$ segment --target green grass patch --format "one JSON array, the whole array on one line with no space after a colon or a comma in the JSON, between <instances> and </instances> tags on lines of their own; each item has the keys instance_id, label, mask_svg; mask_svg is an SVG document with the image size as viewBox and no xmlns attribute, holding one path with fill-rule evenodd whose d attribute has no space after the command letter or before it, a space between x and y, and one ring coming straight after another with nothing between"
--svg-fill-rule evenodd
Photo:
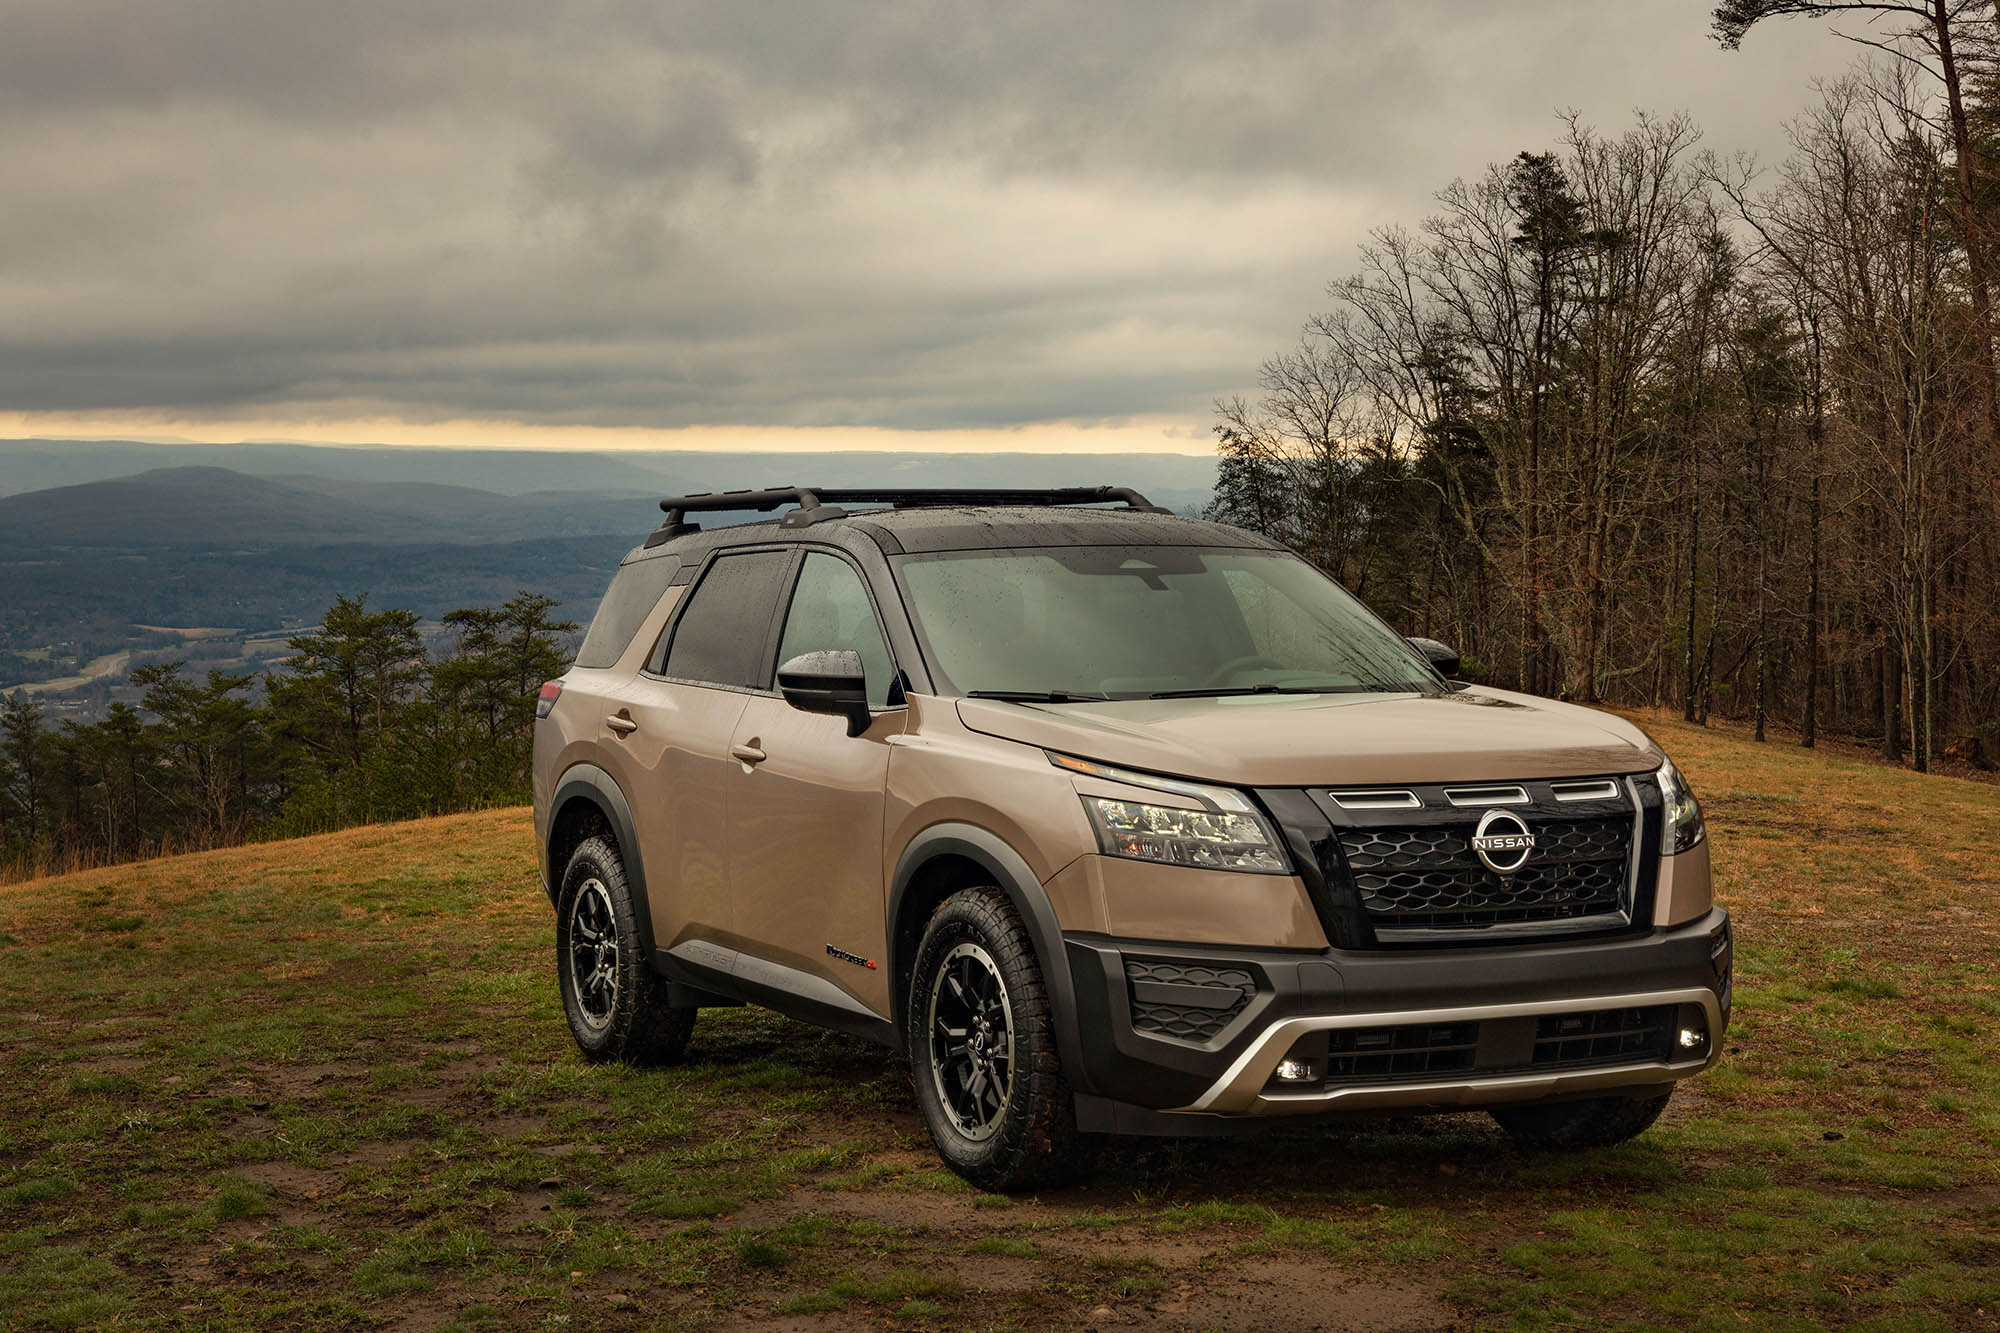
<instances>
[{"instance_id":1,"label":"green grass patch","mask_svg":"<svg viewBox=\"0 0 2000 1333\"><path fill-rule=\"evenodd\" d=\"M1991 1048L2000 944L1964 924L2000 915L1989 859L2000 838L2000 792L1644 718L1713 806L1710 828L1718 891L1738 922L1737 1014L1721 1060L1638 1142L1576 1155L1522 1153L1482 1115L1283 1128L1261 1138L1118 1143L1085 1187L1018 1199L976 1191L936 1164L915 1117L906 1067L895 1055L753 1009L703 1011L687 1063L663 1070L584 1062L569 1043L551 979L550 927L524 811L495 811L86 873L0 897L0 1018L17 1038L0 1053L0 1323L27 1328L344 1328L398 1322L470 1329L682 1325L829 1314L878 1327L1082 1327L1098 1305L1136 1312L1237 1268L1370 1276L1407 1287L1423 1325L1669 1328L1976 1328L2000 1306L2000 1059ZM970 1296L975 1273L999 1259L1022 1280Z\"/></svg>"},{"instance_id":2,"label":"green grass patch","mask_svg":"<svg viewBox=\"0 0 2000 1333\"><path fill-rule=\"evenodd\" d=\"M736 1255L737 1261L751 1268L775 1269L784 1267L791 1261L791 1255L783 1246L763 1237L746 1237L737 1244Z\"/></svg>"}]
</instances>

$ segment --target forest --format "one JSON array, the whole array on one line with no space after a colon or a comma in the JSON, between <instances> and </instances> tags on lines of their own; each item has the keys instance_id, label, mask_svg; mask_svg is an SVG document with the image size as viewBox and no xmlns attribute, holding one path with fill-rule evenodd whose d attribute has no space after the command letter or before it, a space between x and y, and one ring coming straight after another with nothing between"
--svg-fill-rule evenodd
<instances>
[{"instance_id":1,"label":"forest","mask_svg":"<svg viewBox=\"0 0 2000 1333\"><path fill-rule=\"evenodd\" d=\"M1787 159L1766 165L1707 152L1687 117L1645 116L1615 135L1565 117L1554 144L1445 186L1420 223L1379 228L1293 345L1262 364L1258 394L1218 402L1219 487L1211 515L1277 536L1332 573L1403 631L1453 641L1479 681L1583 702L1665 706L1698 723L1720 715L1813 744L1824 733L1863 738L1925 772L1943 755L1990 767L2000 736L2000 412L1996 404L1993 289L2000 276L2000 33L1994 5L1731 0L1713 15L1717 41L1781 40L1786 23L1832 18L1871 50L1790 124Z\"/></svg>"},{"instance_id":2,"label":"forest","mask_svg":"<svg viewBox=\"0 0 2000 1333\"><path fill-rule=\"evenodd\" d=\"M442 650L426 653L413 611L369 608L366 595L338 598L318 627L292 638L285 668L259 683L256 674L210 671L196 680L177 663L150 664L133 673L142 706L115 703L100 723L46 726L38 702L21 692L0 705L0 882L90 865L526 801L538 686L566 669L575 624L551 619L552 598L523 591L499 606L448 612Z\"/></svg>"}]
</instances>

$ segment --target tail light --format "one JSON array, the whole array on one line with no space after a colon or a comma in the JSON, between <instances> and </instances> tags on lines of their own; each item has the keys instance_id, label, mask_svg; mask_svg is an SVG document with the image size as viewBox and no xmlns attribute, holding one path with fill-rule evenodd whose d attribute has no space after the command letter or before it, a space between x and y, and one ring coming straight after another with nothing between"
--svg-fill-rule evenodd
<instances>
[{"instance_id":1,"label":"tail light","mask_svg":"<svg viewBox=\"0 0 2000 1333\"><path fill-rule=\"evenodd\" d=\"M536 710L536 719L546 719L562 693L562 682L553 680L544 683L540 689Z\"/></svg>"}]
</instances>

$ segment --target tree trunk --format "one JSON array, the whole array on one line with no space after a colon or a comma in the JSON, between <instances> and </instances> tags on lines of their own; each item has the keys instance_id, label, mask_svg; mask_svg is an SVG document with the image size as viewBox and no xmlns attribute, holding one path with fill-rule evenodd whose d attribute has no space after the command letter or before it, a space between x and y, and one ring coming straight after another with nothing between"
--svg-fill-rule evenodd
<instances>
[{"instance_id":1,"label":"tree trunk","mask_svg":"<svg viewBox=\"0 0 2000 1333\"><path fill-rule=\"evenodd\" d=\"M1900 763L1904 754L1902 741L1903 657L1900 646L1885 642L1882 651L1883 742L1882 747L1883 758L1891 762Z\"/></svg>"},{"instance_id":2,"label":"tree trunk","mask_svg":"<svg viewBox=\"0 0 2000 1333\"><path fill-rule=\"evenodd\" d=\"M1956 164L1955 177L1961 239L1965 247L1974 327L1975 379L1984 411L1993 504L1996 519L2000 519L2000 387L1997 383L1993 343L1992 297L1983 222L1977 209L1972 166L1973 150L1952 34L1947 0L1933 0L1934 30L1949 113Z\"/></svg>"},{"instance_id":3,"label":"tree trunk","mask_svg":"<svg viewBox=\"0 0 2000 1333\"><path fill-rule=\"evenodd\" d=\"M1816 312L1806 317L1810 343L1810 458L1811 474L1808 534L1809 561L1805 658L1805 682L1801 742L1804 749L1816 746L1821 665L1821 538L1825 429L1824 415L1823 354Z\"/></svg>"},{"instance_id":4,"label":"tree trunk","mask_svg":"<svg viewBox=\"0 0 2000 1333\"><path fill-rule=\"evenodd\" d=\"M1700 564L1701 503L1698 447L1694 440L1690 438L1689 519L1689 559L1686 610L1684 721L1696 722L1697 672L1697 619Z\"/></svg>"}]
</instances>

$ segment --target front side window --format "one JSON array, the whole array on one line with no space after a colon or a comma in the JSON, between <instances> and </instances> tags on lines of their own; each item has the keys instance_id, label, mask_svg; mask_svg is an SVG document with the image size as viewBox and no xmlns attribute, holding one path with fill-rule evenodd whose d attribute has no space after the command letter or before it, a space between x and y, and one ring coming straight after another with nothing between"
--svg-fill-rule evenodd
<instances>
[{"instance_id":1,"label":"front side window","mask_svg":"<svg viewBox=\"0 0 2000 1333\"><path fill-rule=\"evenodd\" d=\"M1117 698L1279 692L1434 692L1444 688L1408 645L1337 584L1294 555L1256 551L1170 547L1078 547L908 556L896 569L934 673L956 692Z\"/></svg>"},{"instance_id":2,"label":"front side window","mask_svg":"<svg viewBox=\"0 0 2000 1333\"><path fill-rule=\"evenodd\" d=\"M660 674L679 679L744 688L762 688L767 685L765 665L770 626L791 552L758 551L718 556L690 594L672 633Z\"/></svg>"},{"instance_id":3,"label":"front side window","mask_svg":"<svg viewBox=\"0 0 2000 1333\"><path fill-rule=\"evenodd\" d=\"M804 559L775 660L778 665L802 653L831 650L850 650L859 654L865 670L870 704L879 707L886 706L895 668L864 582L856 570L843 559L820 552L809 552Z\"/></svg>"}]
</instances>

